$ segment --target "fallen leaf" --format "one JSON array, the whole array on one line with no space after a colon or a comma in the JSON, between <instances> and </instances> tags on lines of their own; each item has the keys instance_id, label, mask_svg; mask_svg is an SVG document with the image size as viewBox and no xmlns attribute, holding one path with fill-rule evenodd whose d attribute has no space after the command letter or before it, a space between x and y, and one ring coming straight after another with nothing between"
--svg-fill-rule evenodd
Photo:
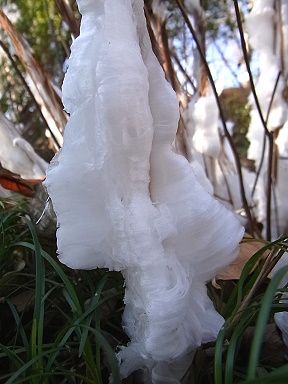
<instances>
[{"instance_id":1,"label":"fallen leaf","mask_svg":"<svg viewBox=\"0 0 288 384\"><path fill-rule=\"evenodd\" d=\"M43 182L41 181L43 180L25 180L23 179L18 175L5 169L1 166L0 167L0 185L4 188L11 191L19 193L27 197L33 197L35 194L35 187Z\"/></svg>"},{"instance_id":2,"label":"fallen leaf","mask_svg":"<svg viewBox=\"0 0 288 384\"><path fill-rule=\"evenodd\" d=\"M247 261L260 249L265 245L263 242L257 240L250 237L245 237L240 244L240 250L237 258L233 262L220 272L216 276L216 280L238 280L240 277L243 269Z\"/></svg>"}]
</instances>

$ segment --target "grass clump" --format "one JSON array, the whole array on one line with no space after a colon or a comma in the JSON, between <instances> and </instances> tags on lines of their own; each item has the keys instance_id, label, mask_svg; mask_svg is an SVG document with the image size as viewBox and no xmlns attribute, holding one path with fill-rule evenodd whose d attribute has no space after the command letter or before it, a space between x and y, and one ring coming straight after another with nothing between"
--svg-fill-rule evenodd
<instances>
[{"instance_id":1,"label":"grass clump","mask_svg":"<svg viewBox=\"0 0 288 384\"><path fill-rule=\"evenodd\" d=\"M0 333L1 337L0 352L0 382L9 384L22 383L106 383L111 374L113 383L120 383L118 364L114 351L117 345L126 342L121 326L123 283L121 275L101 270L93 271L72 271L62 265L42 249L33 223L23 208L2 204L0 218L1 222L0 269L0 314Z\"/></svg>"},{"instance_id":2,"label":"grass clump","mask_svg":"<svg viewBox=\"0 0 288 384\"><path fill-rule=\"evenodd\" d=\"M109 272L105 270L85 271L73 271L59 263L55 254L51 250L55 249L55 239L51 239L52 246L49 253L41 245L41 238L22 203L2 202L0 209L1 234L0 253L0 383L13 384L19 383L44 384L64 383L71 384L93 383L105 384L109 382L116 384L121 382L115 353L118 345L124 345L128 341L121 327L121 320L123 308L123 280L121 274ZM215 343L204 345L197 350L191 366L182 381L183 384L193 384L276 383L283 384L287 382L288 374L288 366L285 362L285 347L272 317L276 312L287 311L287 303L282 295L288 292L287 286L281 287L280 282L288 271L288 266L281 269L271 278L271 270L287 250L287 236L269 243L263 243L263 247L252 256L246 264L239 280L227 281L218 281L219 288L209 284L208 289L215 306L225 319L225 323ZM134 376L127 379L125 383L142 383Z\"/></svg>"}]
</instances>

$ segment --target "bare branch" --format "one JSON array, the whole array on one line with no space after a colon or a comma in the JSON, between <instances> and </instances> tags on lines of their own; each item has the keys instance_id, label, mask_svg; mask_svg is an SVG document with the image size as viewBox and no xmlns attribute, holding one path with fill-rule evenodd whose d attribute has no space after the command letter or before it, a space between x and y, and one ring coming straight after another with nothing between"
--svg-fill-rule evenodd
<instances>
[{"instance_id":1,"label":"bare branch","mask_svg":"<svg viewBox=\"0 0 288 384\"><path fill-rule=\"evenodd\" d=\"M54 88L52 81L44 69L32 54L32 50L27 41L18 33L13 25L3 11L0 8L0 27L10 39L11 42L15 50L16 54L23 66L25 68L33 86L32 91L36 100L41 101L41 107L43 115L47 115L46 122L49 117L49 125L58 143L62 144L62 132L67 121L67 117L63 109L62 103L57 93Z\"/></svg>"},{"instance_id":2,"label":"bare branch","mask_svg":"<svg viewBox=\"0 0 288 384\"><path fill-rule=\"evenodd\" d=\"M69 1L70 0L55 0L58 8L61 14L63 19L67 24L68 25L72 35L75 38L79 35L80 31L80 23L78 19L76 18L74 14L73 9Z\"/></svg>"},{"instance_id":3,"label":"bare branch","mask_svg":"<svg viewBox=\"0 0 288 384\"><path fill-rule=\"evenodd\" d=\"M17 75L20 79L24 87L33 101L37 110L39 113L46 127L49 131L52 137L55 146L57 151L60 147L60 145L57 140L54 134L46 120L39 105L36 100L30 88L20 70L16 62L10 52L7 46L0 40L0 45L3 50L7 56L11 64Z\"/></svg>"},{"instance_id":4,"label":"bare branch","mask_svg":"<svg viewBox=\"0 0 288 384\"><path fill-rule=\"evenodd\" d=\"M259 101L256 91L252 73L250 65L243 29L240 12L237 0L233 0L236 16L238 29L240 36L241 45L244 59L246 67L249 77L251 89L257 110L266 135L268 139L269 146L268 153L268 171L267 184L266 219L267 223L266 230L266 239L270 241L271 239L271 211L272 189L272 182L273 184L272 175L273 149L273 136L268 130L266 121L265 121Z\"/></svg>"},{"instance_id":5,"label":"bare branch","mask_svg":"<svg viewBox=\"0 0 288 384\"><path fill-rule=\"evenodd\" d=\"M220 101L212 75L204 53L198 40L197 35L190 21L189 17L183 4L182 0L175 0L180 10L190 32L195 42L201 58L207 72L208 77L215 97L223 127L223 129L233 153L238 174L239 180L242 203L247 217L249 229L251 232L251 234L257 234L258 232L255 227L249 205L247 201L242 172L240 159L236 148L232 138L227 128L227 127Z\"/></svg>"}]
</instances>

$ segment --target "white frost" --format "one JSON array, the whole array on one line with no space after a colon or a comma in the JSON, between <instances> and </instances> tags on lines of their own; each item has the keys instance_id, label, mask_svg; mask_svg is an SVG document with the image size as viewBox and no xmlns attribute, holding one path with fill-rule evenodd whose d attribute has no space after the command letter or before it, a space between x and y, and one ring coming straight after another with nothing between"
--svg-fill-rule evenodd
<instances>
[{"instance_id":1,"label":"white frost","mask_svg":"<svg viewBox=\"0 0 288 384\"><path fill-rule=\"evenodd\" d=\"M274 177L271 215L272 237L275 238L286 232L288 225L287 216L288 212L287 197L288 189L286 180L288 172L287 151L287 132L288 106L284 96L288 69L285 65L288 51L287 36L286 32L288 23L287 4L280 1L280 12L276 11L275 2L271 0L255 0L251 13L246 18L246 23L250 43L258 58L259 66L259 76L256 83L256 90L263 116L266 121L269 131L275 131L278 136L276 143L278 147L278 153ZM264 133L264 128L251 95L251 106L252 104L251 119L247 137L251 144L248 150L248 158L255 161L256 169L258 171L262 156L264 160L255 194L256 210L256 215L259 222L266 223L267 180L268 164L268 141L266 137L266 148L263 157ZM275 88L277 77L281 71L277 87ZM271 102L274 90L275 91L272 104Z\"/></svg>"},{"instance_id":2,"label":"white frost","mask_svg":"<svg viewBox=\"0 0 288 384\"><path fill-rule=\"evenodd\" d=\"M195 132L192 139L194 147L199 153L216 158L219 156L220 150L220 140L218 130L218 122L219 116L218 107L216 103L215 98L213 94L209 95L200 97L194 105L194 109L192 113L192 120L191 124L193 124Z\"/></svg>"},{"instance_id":3,"label":"white frost","mask_svg":"<svg viewBox=\"0 0 288 384\"><path fill-rule=\"evenodd\" d=\"M123 327L132 341L119 352L122 377L137 369L147 367L150 381L156 384L172 382L177 383L191 359L190 353L202 343L215 339L223 321L207 296L205 282L215 276L216 271L231 262L236 255L243 231L237 219L219 203L199 184L186 159L174 153L171 144L175 137L179 116L178 105L175 94L165 79L161 68L152 51L143 10L143 0L77 0L82 15L81 34L74 42L63 89L64 104L71 116L64 135L64 146L49 168L47 186L57 214L59 228L57 232L59 256L62 262L73 268L91 269L101 267L122 271L126 287Z\"/></svg>"},{"instance_id":4,"label":"white frost","mask_svg":"<svg viewBox=\"0 0 288 384\"><path fill-rule=\"evenodd\" d=\"M24 179L43 179L45 176L45 172L48 164L39 156L36 153L30 144L24 139L20 135L9 120L0 112L0 162L3 167L4 168L19 175Z\"/></svg>"}]
</instances>

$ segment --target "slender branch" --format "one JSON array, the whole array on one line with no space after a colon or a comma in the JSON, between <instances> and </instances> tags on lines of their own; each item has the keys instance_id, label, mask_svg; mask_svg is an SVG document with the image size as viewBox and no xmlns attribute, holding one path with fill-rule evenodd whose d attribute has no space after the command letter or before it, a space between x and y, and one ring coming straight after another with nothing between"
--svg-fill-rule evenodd
<instances>
[{"instance_id":1,"label":"slender branch","mask_svg":"<svg viewBox=\"0 0 288 384\"><path fill-rule=\"evenodd\" d=\"M166 28L166 23L165 21L161 23L160 28L160 32L162 44L164 58L167 69L166 72L173 89L177 94L179 91L179 87L176 81L175 71L174 70L171 58L169 45Z\"/></svg>"},{"instance_id":2,"label":"slender branch","mask_svg":"<svg viewBox=\"0 0 288 384\"><path fill-rule=\"evenodd\" d=\"M173 66L166 27L166 22L153 13L152 9L146 5L144 9L148 28L153 50L161 65L164 71L166 78L170 83L178 96L180 103L184 108L187 104L187 94L183 91L182 86L175 73L175 70ZM175 146L180 153L182 153L188 161L190 156L188 149L186 129L182 116L180 118L176 135ZM155 29L157 30L158 40L156 37L154 30Z\"/></svg>"},{"instance_id":3,"label":"slender branch","mask_svg":"<svg viewBox=\"0 0 288 384\"><path fill-rule=\"evenodd\" d=\"M238 77L236 73L233 69L232 67L226 58L223 52L217 43L215 39L213 39L213 42L216 48L216 49L220 56L222 60L226 66L230 71L232 75L238 84L238 86L241 86L240 81L239 83Z\"/></svg>"},{"instance_id":4,"label":"slender branch","mask_svg":"<svg viewBox=\"0 0 288 384\"><path fill-rule=\"evenodd\" d=\"M264 162L264 158L266 147L266 142L265 137L266 139L266 134L264 131L264 136L262 150L261 157L255 180L253 185L252 192L252 197L253 197L255 192L258 181L262 167ZM265 121L267 125L268 123L270 114L275 96L277 88L281 75L281 71L279 71L276 81L274 85L273 91L271 96L268 108L266 117Z\"/></svg>"},{"instance_id":5,"label":"slender branch","mask_svg":"<svg viewBox=\"0 0 288 384\"><path fill-rule=\"evenodd\" d=\"M229 328L227 332L229 334L233 328L239 321L242 312L247 309L247 308L251 302L251 300L257 291L259 287L271 272L273 268L282 256L281 249L277 250L278 249L272 249L268 255L264 258L264 262L254 283L240 305L236 312L234 317L232 319L231 323L229 324ZM258 263L261 261L260 259Z\"/></svg>"},{"instance_id":6,"label":"slender branch","mask_svg":"<svg viewBox=\"0 0 288 384\"><path fill-rule=\"evenodd\" d=\"M43 113L49 115L49 120L51 116L51 124L47 121L52 129L57 140L62 143L63 140L62 133L67 122L67 116L64 111L61 99L54 88L52 80L50 76L36 59L33 54L32 48L27 41L15 28L15 27L0 7L0 28L9 39L12 45L15 50L15 54L25 69L31 80L33 87L31 90L37 99L37 94L41 100L41 105Z\"/></svg>"},{"instance_id":7,"label":"slender branch","mask_svg":"<svg viewBox=\"0 0 288 384\"><path fill-rule=\"evenodd\" d=\"M235 10L238 29L240 36L241 45L244 59L247 70L249 77L251 89L257 110L266 135L268 139L269 146L268 155L268 164L267 191L266 214L266 219L267 223L266 230L266 236L267 240L271 240L271 211L272 189L272 172L273 150L273 135L269 131L263 115L259 100L257 95L252 73L249 61L248 55L243 29L240 12L237 0L233 0Z\"/></svg>"},{"instance_id":8,"label":"slender branch","mask_svg":"<svg viewBox=\"0 0 288 384\"><path fill-rule=\"evenodd\" d=\"M189 17L183 4L182 0L175 0L180 10L190 32L195 42L204 66L207 72L207 75L211 85L216 101L219 111L220 118L222 122L224 132L226 136L233 153L238 174L239 180L241 197L243 206L247 217L249 229L253 235L255 231L256 232L251 213L250 208L247 201L242 172L240 159L236 148L231 135L228 130L225 119L221 104L216 88L215 83L208 64L203 51L200 44L195 31L190 21Z\"/></svg>"},{"instance_id":9,"label":"slender branch","mask_svg":"<svg viewBox=\"0 0 288 384\"><path fill-rule=\"evenodd\" d=\"M46 120L39 105L36 100L33 93L32 92L24 77L19 69L17 64L10 52L8 48L4 43L4 42L0 40L0 45L3 50L7 56L13 68L23 84L24 87L33 101L37 110L39 113L46 127L49 131L54 142L54 144L57 150L59 150L60 146L60 145L56 137L55 137Z\"/></svg>"},{"instance_id":10,"label":"slender branch","mask_svg":"<svg viewBox=\"0 0 288 384\"><path fill-rule=\"evenodd\" d=\"M230 203L233 206L234 205L232 196L230 188L226 174L226 173L223 168L223 164L222 166L221 161L218 161L219 166L224 178L224 180L226 187L227 193L229 197ZM225 154L224 155L225 157Z\"/></svg>"},{"instance_id":11,"label":"slender branch","mask_svg":"<svg viewBox=\"0 0 288 384\"><path fill-rule=\"evenodd\" d=\"M279 219L278 202L276 193L275 188L275 186L274 185L272 191L273 195L273 199L275 212L275 220L277 232L277 236L279 236L281 235L280 228Z\"/></svg>"},{"instance_id":12,"label":"slender branch","mask_svg":"<svg viewBox=\"0 0 288 384\"><path fill-rule=\"evenodd\" d=\"M63 19L68 25L72 35L75 38L79 35L80 31L80 24L79 20L75 17L72 6L71 5L69 1L61 0L55 0L58 8L61 14Z\"/></svg>"},{"instance_id":13,"label":"slender branch","mask_svg":"<svg viewBox=\"0 0 288 384\"><path fill-rule=\"evenodd\" d=\"M255 86L251 69L249 62L249 58L246 45L240 12L237 0L233 0L234 4L237 22L238 29L240 36L241 45L243 53L245 63L251 85L251 89L254 99L256 107L260 117L261 123L262 123L267 136L269 137L271 136L264 118L258 97L257 95Z\"/></svg>"},{"instance_id":14,"label":"slender branch","mask_svg":"<svg viewBox=\"0 0 288 384\"><path fill-rule=\"evenodd\" d=\"M177 52L172 51L172 56L180 70L186 79L188 83L192 86L194 92L197 92L197 89L194 83L191 78L188 74L187 72L182 65L176 53Z\"/></svg>"},{"instance_id":15,"label":"slender branch","mask_svg":"<svg viewBox=\"0 0 288 384\"><path fill-rule=\"evenodd\" d=\"M273 179L272 176L273 156L273 152L274 146L273 136L271 136L271 140L269 137L269 141L268 162L268 166L267 175L268 173L267 182L267 192L266 213L266 219L267 223L266 230L266 239L271 242L271 218L272 188Z\"/></svg>"},{"instance_id":16,"label":"slender branch","mask_svg":"<svg viewBox=\"0 0 288 384\"><path fill-rule=\"evenodd\" d=\"M155 35L154 31L152 26L155 21L155 17L150 8L145 4L144 7L144 12L146 20L146 24L151 43L152 47L152 49L160 64L164 71L163 64L163 59L162 55L160 51L160 47Z\"/></svg>"}]
</instances>

